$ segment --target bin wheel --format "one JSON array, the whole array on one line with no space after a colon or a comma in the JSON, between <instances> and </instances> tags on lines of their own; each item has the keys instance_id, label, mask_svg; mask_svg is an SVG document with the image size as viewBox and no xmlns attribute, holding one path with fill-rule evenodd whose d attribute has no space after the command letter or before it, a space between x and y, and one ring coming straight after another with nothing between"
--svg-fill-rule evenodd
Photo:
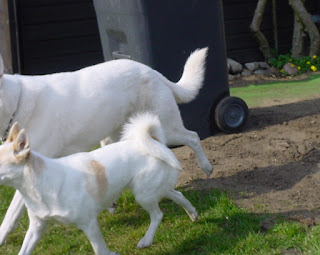
<instances>
[{"instance_id":1,"label":"bin wheel","mask_svg":"<svg viewBox=\"0 0 320 255\"><path fill-rule=\"evenodd\" d=\"M222 99L217 105L215 109L215 121L216 125L220 131L227 133L235 133L241 131L245 125L247 121L249 112L247 104L241 99L237 97L228 96Z\"/></svg>"}]
</instances>

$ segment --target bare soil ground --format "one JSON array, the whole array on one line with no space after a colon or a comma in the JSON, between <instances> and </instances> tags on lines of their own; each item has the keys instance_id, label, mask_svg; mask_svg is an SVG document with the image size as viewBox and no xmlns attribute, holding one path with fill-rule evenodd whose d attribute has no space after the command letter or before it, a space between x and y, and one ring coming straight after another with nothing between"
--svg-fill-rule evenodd
<instances>
[{"instance_id":1,"label":"bare soil ground","mask_svg":"<svg viewBox=\"0 0 320 255\"><path fill-rule=\"evenodd\" d=\"M185 186L189 189L218 189L228 191L235 203L241 207L257 213L271 213L277 215L281 214L291 219L300 221L310 226L320 223L320 98L315 98L308 100L277 105L272 101L268 107L250 109L250 117L248 125L244 131L238 134L217 134L202 141L203 148L214 167L214 172L208 179L198 167L194 153L188 148L182 147L173 150L182 164L185 170L180 174L179 185Z\"/></svg>"},{"instance_id":2,"label":"bare soil ground","mask_svg":"<svg viewBox=\"0 0 320 255\"><path fill-rule=\"evenodd\" d=\"M235 77L234 80L230 81L229 82L230 87L241 87L246 86L252 84L256 85L260 84L264 84L272 82L293 81L298 81L306 79L308 79L309 74L315 74L320 73L319 71L317 72L304 73L299 75L293 76L278 76L272 75L268 76L260 75L253 75L246 77Z\"/></svg>"}]
</instances>

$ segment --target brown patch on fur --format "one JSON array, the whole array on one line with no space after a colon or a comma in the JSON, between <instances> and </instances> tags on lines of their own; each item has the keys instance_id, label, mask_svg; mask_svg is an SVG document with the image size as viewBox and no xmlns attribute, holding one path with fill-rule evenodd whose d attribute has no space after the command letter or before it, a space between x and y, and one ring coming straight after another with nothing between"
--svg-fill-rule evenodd
<instances>
[{"instance_id":1,"label":"brown patch on fur","mask_svg":"<svg viewBox=\"0 0 320 255\"><path fill-rule=\"evenodd\" d=\"M89 162L89 168L90 172L92 175L87 176L86 179L86 189L88 192L93 198L95 200L99 202L105 196L108 184L108 180L106 174L104 166L96 160L93 160Z\"/></svg>"},{"instance_id":2,"label":"brown patch on fur","mask_svg":"<svg viewBox=\"0 0 320 255\"><path fill-rule=\"evenodd\" d=\"M151 136L153 139L159 142L160 142L159 139L154 136Z\"/></svg>"},{"instance_id":3,"label":"brown patch on fur","mask_svg":"<svg viewBox=\"0 0 320 255\"><path fill-rule=\"evenodd\" d=\"M46 169L46 162L45 164L44 160L30 152L26 160L26 166L31 170L37 175L39 175L45 171Z\"/></svg>"}]
</instances>

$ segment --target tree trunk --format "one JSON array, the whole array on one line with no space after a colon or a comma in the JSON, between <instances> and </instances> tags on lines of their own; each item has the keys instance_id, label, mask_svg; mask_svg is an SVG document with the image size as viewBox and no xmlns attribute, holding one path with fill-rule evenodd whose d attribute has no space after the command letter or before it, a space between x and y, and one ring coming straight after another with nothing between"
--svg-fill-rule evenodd
<instances>
[{"instance_id":1,"label":"tree trunk","mask_svg":"<svg viewBox=\"0 0 320 255\"><path fill-rule=\"evenodd\" d=\"M278 41L278 32L277 17L276 0L272 0L272 14L273 26L274 42L274 48L278 50L279 46Z\"/></svg>"},{"instance_id":2,"label":"tree trunk","mask_svg":"<svg viewBox=\"0 0 320 255\"><path fill-rule=\"evenodd\" d=\"M261 32L260 28L267 0L259 0L255 11L254 16L250 25L250 28L252 31L259 44L259 47L264 56L264 57L267 61L271 56L271 53L269 44L266 38L262 32Z\"/></svg>"},{"instance_id":3,"label":"tree trunk","mask_svg":"<svg viewBox=\"0 0 320 255\"><path fill-rule=\"evenodd\" d=\"M310 39L310 49L309 56L318 55L320 52L320 35L318 30L312 19L311 15L309 14L305 8L303 3L299 0L289 0L289 3L292 7L296 15L298 15L300 19L307 31Z\"/></svg>"},{"instance_id":4,"label":"tree trunk","mask_svg":"<svg viewBox=\"0 0 320 255\"><path fill-rule=\"evenodd\" d=\"M306 35L304 31L304 27L301 20L297 14L295 12L294 14L294 26L292 44L292 57L296 58L300 58L304 56L306 52L305 51L305 39Z\"/></svg>"}]
</instances>

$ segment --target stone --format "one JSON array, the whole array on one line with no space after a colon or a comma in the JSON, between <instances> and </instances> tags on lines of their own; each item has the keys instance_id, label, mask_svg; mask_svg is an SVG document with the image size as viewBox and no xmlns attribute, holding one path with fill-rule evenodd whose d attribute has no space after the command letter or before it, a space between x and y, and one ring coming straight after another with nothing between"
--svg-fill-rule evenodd
<instances>
[{"instance_id":1,"label":"stone","mask_svg":"<svg viewBox=\"0 0 320 255\"><path fill-rule=\"evenodd\" d=\"M269 69L270 67L268 63L264 62L258 62L259 68L265 70Z\"/></svg>"},{"instance_id":2,"label":"stone","mask_svg":"<svg viewBox=\"0 0 320 255\"><path fill-rule=\"evenodd\" d=\"M270 74L269 70L257 69L259 70L255 70L253 73L256 75L270 75Z\"/></svg>"},{"instance_id":3,"label":"stone","mask_svg":"<svg viewBox=\"0 0 320 255\"><path fill-rule=\"evenodd\" d=\"M245 63L245 66L249 71L254 72L254 71L259 69L259 65L258 62L248 62L250 63Z\"/></svg>"},{"instance_id":4,"label":"stone","mask_svg":"<svg viewBox=\"0 0 320 255\"><path fill-rule=\"evenodd\" d=\"M242 73L240 72L243 70L243 66L239 63L236 61L229 58L227 58L227 62L229 66L230 64L230 69L229 73L234 74Z\"/></svg>"},{"instance_id":5,"label":"stone","mask_svg":"<svg viewBox=\"0 0 320 255\"><path fill-rule=\"evenodd\" d=\"M289 62L290 63L286 63L283 67L284 72L285 72L290 75L296 75L298 71L298 67L295 65Z\"/></svg>"},{"instance_id":6,"label":"stone","mask_svg":"<svg viewBox=\"0 0 320 255\"><path fill-rule=\"evenodd\" d=\"M247 69L243 69L242 73L241 71L241 76L243 77L247 77L252 75L252 73Z\"/></svg>"}]
</instances>

